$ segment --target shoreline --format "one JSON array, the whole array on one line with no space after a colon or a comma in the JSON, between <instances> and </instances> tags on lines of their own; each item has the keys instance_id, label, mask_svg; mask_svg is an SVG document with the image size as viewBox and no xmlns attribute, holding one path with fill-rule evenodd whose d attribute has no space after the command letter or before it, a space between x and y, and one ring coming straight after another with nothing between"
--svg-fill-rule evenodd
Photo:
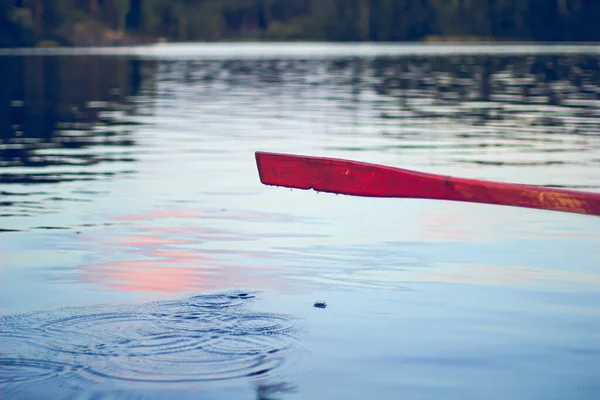
<instances>
[{"instance_id":1,"label":"shoreline","mask_svg":"<svg viewBox=\"0 0 600 400\"><path fill-rule=\"evenodd\" d=\"M36 47L12 47L0 48L0 56L21 55L139 55L149 57L164 55L168 57L179 56L183 58L208 56L217 57L239 57L244 58L262 56L334 56L405 55L484 54L531 54L572 53L600 54L600 43L594 42L529 42L525 41L505 42L458 42L453 41L433 42L424 41L396 42L341 42L319 41L206 41L202 42L151 42L128 45Z\"/></svg>"}]
</instances>

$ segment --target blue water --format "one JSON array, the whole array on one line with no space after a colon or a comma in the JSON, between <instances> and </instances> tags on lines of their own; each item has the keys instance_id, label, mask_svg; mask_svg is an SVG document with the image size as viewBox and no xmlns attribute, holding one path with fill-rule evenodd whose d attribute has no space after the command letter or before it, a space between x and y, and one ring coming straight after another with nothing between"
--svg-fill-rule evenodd
<instances>
[{"instance_id":1,"label":"blue water","mask_svg":"<svg viewBox=\"0 0 600 400\"><path fill-rule=\"evenodd\" d=\"M450 175L600 191L600 60L597 47L537 46L164 45L147 49L89 50L1 55L0 228L0 391L2 398L21 398L392 399L533 399L598 399L600 360L600 218L520 208L421 200L360 198L263 186L258 179L253 153L258 150L340 157ZM327 308L314 308L315 301L326 301Z\"/></svg>"}]
</instances>

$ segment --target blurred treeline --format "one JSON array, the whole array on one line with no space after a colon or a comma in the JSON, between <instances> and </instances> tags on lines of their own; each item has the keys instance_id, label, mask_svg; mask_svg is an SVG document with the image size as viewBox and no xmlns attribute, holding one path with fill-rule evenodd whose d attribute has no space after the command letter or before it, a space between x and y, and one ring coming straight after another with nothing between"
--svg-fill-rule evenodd
<instances>
[{"instance_id":1,"label":"blurred treeline","mask_svg":"<svg viewBox=\"0 0 600 400\"><path fill-rule=\"evenodd\" d=\"M76 36L84 34L86 29L103 29L120 35L145 41L161 38L171 41L268 40L388 41L401 41L449 39L477 40L574 41L600 41L600 0L0 0L0 46L31 45L43 39L65 44L77 43Z\"/></svg>"}]
</instances>

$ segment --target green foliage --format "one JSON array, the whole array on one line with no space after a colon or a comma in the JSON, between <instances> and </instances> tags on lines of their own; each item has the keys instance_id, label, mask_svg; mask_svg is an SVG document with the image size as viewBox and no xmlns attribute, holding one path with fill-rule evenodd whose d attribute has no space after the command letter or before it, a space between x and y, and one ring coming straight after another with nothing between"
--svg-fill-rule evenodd
<instances>
[{"instance_id":1,"label":"green foliage","mask_svg":"<svg viewBox=\"0 0 600 400\"><path fill-rule=\"evenodd\" d=\"M226 27L224 18L220 8L215 4L208 2L206 2L197 6L197 12L189 12L188 17L188 24L185 33L187 39L194 40L220 40ZM188 10L193 11L192 7L188 5Z\"/></svg>"},{"instance_id":2,"label":"green foliage","mask_svg":"<svg viewBox=\"0 0 600 400\"><path fill-rule=\"evenodd\" d=\"M30 10L23 8L17 8L13 7L13 2L9 0L0 0L0 47L32 46L35 42L35 25Z\"/></svg>"},{"instance_id":3,"label":"green foliage","mask_svg":"<svg viewBox=\"0 0 600 400\"><path fill-rule=\"evenodd\" d=\"M401 41L422 40L431 35L439 37L462 37L525 40L577 41L600 40L600 26L596 22L600 14L600 1L596 0L24 0L18 1L0 0L0 45L29 45L40 39L47 39L77 42L75 35L82 35L87 25L110 32L96 37L119 37L166 38L171 41L205 41L240 39L357 41Z\"/></svg>"},{"instance_id":4,"label":"green foliage","mask_svg":"<svg viewBox=\"0 0 600 400\"><path fill-rule=\"evenodd\" d=\"M130 7L130 0L117 0L113 2L116 16L117 24L117 29L122 32L124 32L126 27L125 25L126 21L126 15L128 14Z\"/></svg>"}]
</instances>

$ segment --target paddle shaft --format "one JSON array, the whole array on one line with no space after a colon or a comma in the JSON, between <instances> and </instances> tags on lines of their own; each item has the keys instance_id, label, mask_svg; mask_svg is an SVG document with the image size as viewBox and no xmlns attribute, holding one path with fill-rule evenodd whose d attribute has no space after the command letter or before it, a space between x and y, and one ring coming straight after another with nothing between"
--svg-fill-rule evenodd
<instances>
[{"instance_id":1,"label":"paddle shaft","mask_svg":"<svg viewBox=\"0 0 600 400\"><path fill-rule=\"evenodd\" d=\"M357 196L373 197L417 198L491 204L549 210L600 216L600 193L587 192L537 186L452 177L348 160L329 158L276 153L256 152L256 160L260 178L263 184Z\"/></svg>"}]
</instances>

